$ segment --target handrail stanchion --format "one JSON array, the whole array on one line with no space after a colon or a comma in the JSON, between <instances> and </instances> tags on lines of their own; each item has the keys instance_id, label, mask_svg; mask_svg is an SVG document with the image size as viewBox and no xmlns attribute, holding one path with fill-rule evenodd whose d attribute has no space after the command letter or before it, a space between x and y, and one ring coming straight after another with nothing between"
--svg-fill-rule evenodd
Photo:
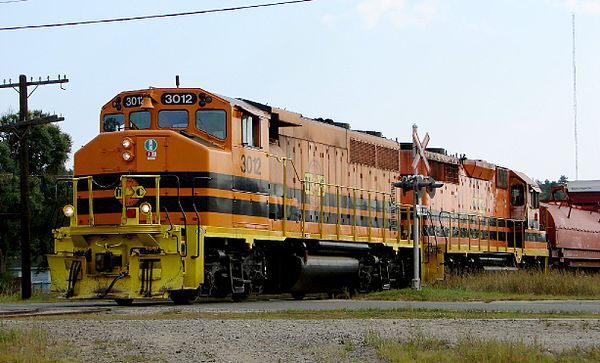
<instances>
[{"instance_id":1,"label":"handrail stanchion","mask_svg":"<svg viewBox=\"0 0 600 363\"><path fill-rule=\"evenodd\" d=\"M93 183L92 176L88 176L87 178L88 184L88 225L93 226L95 223L94 213L93 202Z\"/></svg>"},{"instance_id":2,"label":"handrail stanchion","mask_svg":"<svg viewBox=\"0 0 600 363\"><path fill-rule=\"evenodd\" d=\"M468 250L471 251L471 215L467 214L467 218L468 234L467 233L468 239Z\"/></svg>"},{"instance_id":3,"label":"handrail stanchion","mask_svg":"<svg viewBox=\"0 0 600 363\"><path fill-rule=\"evenodd\" d=\"M323 183L319 182L317 185L320 187L318 188L319 194L319 199L320 203L319 208L319 222L320 238L323 238L324 234L324 225L323 221L324 217L324 187Z\"/></svg>"},{"instance_id":4,"label":"handrail stanchion","mask_svg":"<svg viewBox=\"0 0 600 363\"><path fill-rule=\"evenodd\" d=\"M412 237L413 228L411 228L411 226L414 222L412 219L411 207L407 207L407 219L406 217L407 223L407 227L408 231L407 235L408 237L408 241L411 241L413 236Z\"/></svg>"},{"instance_id":5,"label":"handrail stanchion","mask_svg":"<svg viewBox=\"0 0 600 363\"><path fill-rule=\"evenodd\" d=\"M160 176L156 175L158 176L155 176L155 187L156 193L155 197L156 199L156 224L160 224L161 220L160 197Z\"/></svg>"},{"instance_id":6,"label":"handrail stanchion","mask_svg":"<svg viewBox=\"0 0 600 363\"><path fill-rule=\"evenodd\" d=\"M401 236L402 226L401 224L402 220L401 216L402 210L401 205L400 203L400 207L395 203L394 207L396 208L396 212L397 224L396 232L397 236L396 235L397 241L395 241L399 244L401 240Z\"/></svg>"},{"instance_id":7,"label":"handrail stanchion","mask_svg":"<svg viewBox=\"0 0 600 363\"><path fill-rule=\"evenodd\" d=\"M368 216L368 241L371 241L372 235L372 214L371 207L372 209L371 202L371 194L369 191L367 194L368 202L367 200Z\"/></svg>"},{"instance_id":8,"label":"handrail stanchion","mask_svg":"<svg viewBox=\"0 0 600 363\"><path fill-rule=\"evenodd\" d=\"M121 177L121 196L122 208L121 225L126 225L127 220L126 213L126 202L125 198L126 194L126 186L127 176L123 175Z\"/></svg>"},{"instance_id":9,"label":"handrail stanchion","mask_svg":"<svg viewBox=\"0 0 600 363\"><path fill-rule=\"evenodd\" d=\"M478 215L477 217L478 229L478 251L481 251L481 241L482 237L481 224L481 216Z\"/></svg>"},{"instance_id":10,"label":"handrail stanchion","mask_svg":"<svg viewBox=\"0 0 600 363\"><path fill-rule=\"evenodd\" d=\"M353 240L356 241L357 237L357 216L356 197L356 189L353 188Z\"/></svg>"},{"instance_id":11,"label":"handrail stanchion","mask_svg":"<svg viewBox=\"0 0 600 363\"><path fill-rule=\"evenodd\" d=\"M301 225L302 237L304 238L306 234L306 213L305 215L306 209L306 180L302 178L301 183L301 218L302 220Z\"/></svg>"},{"instance_id":12,"label":"handrail stanchion","mask_svg":"<svg viewBox=\"0 0 600 363\"><path fill-rule=\"evenodd\" d=\"M460 252L462 245L462 235L461 218L460 213L457 214L458 233L458 249Z\"/></svg>"},{"instance_id":13,"label":"handrail stanchion","mask_svg":"<svg viewBox=\"0 0 600 363\"><path fill-rule=\"evenodd\" d=\"M501 218L496 218L495 226L496 232L496 252L499 252L500 233L499 226L499 222Z\"/></svg>"},{"instance_id":14,"label":"handrail stanchion","mask_svg":"<svg viewBox=\"0 0 600 363\"><path fill-rule=\"evenodd\" d=\"M490 225L490 219L488 216L487 221L487 251L489 252L491 250L490 241L491 236Z\"/></svg>"},{"instance_id":15,"label":"handrail stanchion","mask_svg":"<svg viewBox=\"0 0 600 363\"><path fill-rule=\"evenodd\" d=\"M381 228L382 232L382 236L383 242L385 245L386 239L386 227L387 229L386 220L386 199L385 194L382 194L382 226Z\"/></svg>"},{"instance_id":16,"label":"handrail stanchion","mask_svg":"<svg viewBox=\"0 0 600 363\"><path fill-rule=\"evenodd\" d=\"M72 182L73 194L73 206L74 212L70 219L70 222L71 226L77 226L78 224L78 210L77 206L78 180L80 178L74 178Z\"/></svg>"},{"instance_id":17,"label":"handrail stanchion","mask_svg":"<svg viewBox=\"0 0 600 363\"><path fill-rule=\"evenodd\" d=\"M340 219L341 219L340 197L340 186L336 184L336 204L337 208L336 225L336 235L338 240L340 239L341 229Z\"/></svg>"},{"instance_id":18,"label":"handrail stanchion","mask_svg":"<svg viewBox=\"0 0 600 363\"><path fill-rule=\"evenodd\" d=\"M448 218L449 222L449 230L448 245L447 249L449 252L452 248L453 227L452 222L452 216L450 213Z\"/></svg>"},{"instance_id":19,"label":"handrail stanchion","mask_svg":"<svg viewBox=\"0 0 600 363\"><path fill-rule=\"evenodd\" d=\"M283 192L283 210L282 231L282 235L285 237L287 233L286 229L287 219L287 158L283 158Z\"/></svg>"},{"instance_id":20,"label":"handrail stanchion","mask_svg":"<svg viewBox=\"0 0 600 363\"><path fill-rule=\"evenodd\" d=\"M503 252L507 252L509 247L508 241L509 235L508 219L505 219L504 227L505 229L505 233L504 231L505 237L505 241L504 241L506 245L504 249L506 250Z\"/></svg>"}]
</instances>

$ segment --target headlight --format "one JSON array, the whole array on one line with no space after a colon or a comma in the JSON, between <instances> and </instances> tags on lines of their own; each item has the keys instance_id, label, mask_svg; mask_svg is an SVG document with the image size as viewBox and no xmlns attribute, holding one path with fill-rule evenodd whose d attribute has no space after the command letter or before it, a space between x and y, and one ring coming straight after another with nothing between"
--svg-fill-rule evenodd
<instances>
[{"instance_id":1,"label":"headlight","mask_svg":"<svg viewBox=\"0 0 600 363\"><path fill-rule=\"evenodd\" d=\"M140 205L140 211L144 214L149 214L152 210L152 208L150 204L146 202L145 202Z\"/></svg>"},{"instance_id":2,"label":"headlight","mask_svg":"<svg viewBox=\"0 0 600 363\"><path fill-rule=\"evenodd\" d=\"M128 149L133 145L133 140L129 138L125 138L122 140L122 144L123 148Z\"/></svg>"},{"instance_id":3,"label":"headlight","mask_svg":"<svg viewBox=\"0 0 600 363\"><path fill-rule=\"evenodd\" d=\"M68 204L63 207L63 212L66 217L70 217L74 215L74 208L72 205Z\"/></svg>"},{"instance_id":4,"label":"headlight","mask_svg":"<svg viewBox=\"0 0 600 363\"><path fill-rule=\"evenodd\" d=\"M122 157L124 161L131 161L133 158L133 154L129 151L125 151L122 153Z\"/></svg>"}]
</instances>

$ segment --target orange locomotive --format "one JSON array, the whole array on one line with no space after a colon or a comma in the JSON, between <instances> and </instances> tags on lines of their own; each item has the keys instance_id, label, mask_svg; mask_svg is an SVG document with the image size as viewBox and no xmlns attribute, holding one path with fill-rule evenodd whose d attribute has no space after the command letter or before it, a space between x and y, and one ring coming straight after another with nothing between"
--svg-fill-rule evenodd
<instances>
[{"instance_id":1,"label":"orange locomotive","mask_svg":"<svg viewBox=\"0 0 600 363\"><path fill-rule=\"evenodd\" d=\"M387 139L376 132L351 131L349 125L305 116L254 102L220 96L201 89L148 89L120 93L101 109L100 134L75 154L75 176L73 180L73 204L63 208L71 225L55 230L55 253L49 257L53 288L78 298L107 297L126 305L134 299L169 297L176 302L189 302L199 295L244 297L251 292L290 292L298 299L310 292L333 292L344 288L366 291L405 286L412 277L411 193L404 194L392 184L412 172L412 146ZM445 269L547 263L548 249L538 223L538 186L523 174L480 161L448 156L443 150L431 149L426 152L432 167L431 176L445 184L434 198L424 198L427 212L421 217L424 221L421 258L423 280L443 279Z\"/></svg>"}]
</instances>

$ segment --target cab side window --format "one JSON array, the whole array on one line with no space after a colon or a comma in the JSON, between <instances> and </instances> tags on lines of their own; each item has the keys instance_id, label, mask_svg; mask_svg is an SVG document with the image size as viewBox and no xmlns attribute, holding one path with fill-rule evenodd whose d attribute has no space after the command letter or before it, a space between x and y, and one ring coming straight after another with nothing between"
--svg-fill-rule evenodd
<instances>
[{"instance_id":1,"label":"cab side window","mask_svg":"<svg viewBox=\"0 0 600 363\"><path fill-rule=\"evenodd\" d=\"M511 205L514 206L524 206L525 196L524 186L521 184L513 184L511 187Z\"/></svg>"},{"instance_id":2,"label":"cab side window","mask_svg":"<svg viewBox=\"0 0 600 363\"><path fill-rule=\"evenodd\" d=\"M242 115L242 145L247 146L259 148L260 146L260 121L259 117L253 115L247 114Z\"/></svg>"},{"instance_id":3,"label":"cab side window","mask_svg":"<svg viewBox=\"0 0 600 363\"><path fill-rule=\"evenodd\" d=\"M530 196L531 206L536 209L540 207L539 193L533 190L530 191Z\"/></svg>"},{"instance_id":4,"label":"cab side window","mask_svg":"<svg viewBox=\"0 0 600 363\"><path fill-rule=\"evenodd\" d=\"M196 128L204 132L221 140L225 139L227 135L226 118L226 112L223 110L198 110L196 113Z\"/></svg>"}]
</instances>

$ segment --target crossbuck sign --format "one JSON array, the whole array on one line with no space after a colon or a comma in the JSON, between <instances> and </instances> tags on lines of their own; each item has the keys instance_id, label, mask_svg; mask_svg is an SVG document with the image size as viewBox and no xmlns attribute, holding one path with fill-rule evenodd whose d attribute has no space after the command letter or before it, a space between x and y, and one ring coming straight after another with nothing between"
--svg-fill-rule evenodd
<instances>
[{"instance_id":1,"label":"crossbuck sign","mask_svg":"<svg viewBox=\"0 0 600 363\"><path fill-rule=\"evenodd\" d=\"M412 165L415 174L418 174L418 163L422 160L426 168L428 175L431 171L430 166L427 159L425 155L425 149L430 139L430 138L427 132L422 142L419 138L416 125L413 125L413 132L412 134L413 144L416 151Z\"/></svg>"}]
</instances>

